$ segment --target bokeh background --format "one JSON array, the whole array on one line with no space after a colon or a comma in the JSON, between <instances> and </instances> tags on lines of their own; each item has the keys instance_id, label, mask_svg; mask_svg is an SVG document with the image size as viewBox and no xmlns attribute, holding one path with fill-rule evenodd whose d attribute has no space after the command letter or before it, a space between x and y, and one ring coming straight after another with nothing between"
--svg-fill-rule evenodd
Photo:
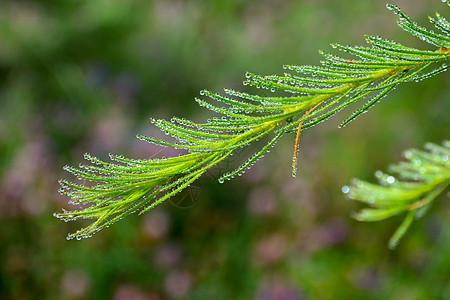
<instances>
[{"instance_id":1,"label":"bokeh background","mask_svg":"<svg viewBox=\"0 0 450 300\"><path fill-rule=\"evenodd\" d=\"M0 299L394 299L450 299L450 209L448 200L441 196L424 220L417 221L395 251L389 251L385 245L402 218L376 223L359 223L349 216L362 206L344 199L340 189L354 177L373 181L373 172L401 159L401 152L409 147L421 147L427 141L439 143L449 137L450 74L443 74L419 83L404 84L366 114L342 129L336 127L356 106L345 110L326 122L302 133L299 177L291 178L291 159L295 135L286 136L268 155L241 178L222 184L217 183L217 174L242 162L248 153L242 152L218 169L205 176L187 191L143 216L132 215L87 240L67 242L66 235L82 226L82 222L63 223L51 215L67 206L68 198L58 195L58 179L72 177L61 169L65 165L79 165L85 151L104 159L110 151L135 158L144 158L165 153L136 139L136 133L165 137L149 123L148 118L186 117L199 121L208 119L211 113L199 108L193 99L204 88L219 92L225 87L246 90L241 84L246 70L261 74L282 74L282 64L317 64L320 59L317 49L330 50L329 43L364 44L363 34L378 34L411 46L433 49L396 26L394 17L385 7L384 1L318 0L288 1L277 0L251 1L238 0L218 1L131 0L23 1L1 0L0 5ZM422 24L436 11L449 18L449 7L437 0L390 0Z\"/></svg>"}]
</instances>

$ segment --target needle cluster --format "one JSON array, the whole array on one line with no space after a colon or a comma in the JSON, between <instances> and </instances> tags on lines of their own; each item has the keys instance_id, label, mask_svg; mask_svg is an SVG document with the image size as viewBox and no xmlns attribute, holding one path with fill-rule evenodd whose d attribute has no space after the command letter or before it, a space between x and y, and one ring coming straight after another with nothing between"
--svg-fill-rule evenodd
<instances>
[{"instance_id":1,"label":"needle cluster","mask_svg":"<svg viewBox=\"0 0 450 300\"><path fill-rule=\"evenodd\" d=\"M433 200L447 188L450 183L450 141L445 141L442 146L430 143L426 144L425 147L428 151L422 151L414 149L408 150L404 152L404 157L410 161L390 166L390 171L399 175L395 176L378 171L375 174L379 182L378 185L366 182L358 179L354 179L351 186L344 186L342 190L346 194L349 199L356 200L368 204L373 208L364 208L353 216L358 220L363 221L380 221L401 214L406 213L404 220L392 236L389 242L389 246L391 249L396 247L400 238L404 235L414 219L422 217L432 204Z\"/></svg>"},{"instance_id":2,"label":"needle cluster","mask_svg":"<svg viewBox=\"0 0 450 300\"><path fill-rule=\"evenodd\" d=\"M364 113L399 85L405 82L419 81L446 70L448 66L442 63L450 58L450 23L437 13L436 19L430 18L431 23L443 33L435 33L416 24L395 6L388 5L399 17L398 23L404 29L432 45L437 50L419 50L376 36L366 36L367 47L332 44L337 50L343 51L348 58L320 51L324 58L320 66L283 66L290 73L262 76L247 72L245 84L273 92L272 96L264 96L227 89L221 94L205 90L200 92L202 97L196 100L198 104L217 113L220 117L209 119L205 124L174 117L170 121L151 119L152 123L174 138L175 142L168 142L145 136L138 135L138 139L165 147L183 149L188 153L179 156L159 159L132 159L110 154L111 162L106 162L90 155L84 155L90 164L77 167L65 166L67 170L83 183L61 180L61 193L70 197L71 203L83 207L77 210L65 211L54 215L66 221L85 218L94 220L90 225L68 236L68 239L88 237L129 214L137 211L143 213L177 194L191 184L211 168L225 159L238 149L264 139L265 143L238 168L222 175L218 181L223 182L243 173L268 152L284 134L311 127L327 119L348 105L367 99L365 103L341 122L341 128ZM296 170L294 154L293 175Z\"/></svg>"}]
</instances>

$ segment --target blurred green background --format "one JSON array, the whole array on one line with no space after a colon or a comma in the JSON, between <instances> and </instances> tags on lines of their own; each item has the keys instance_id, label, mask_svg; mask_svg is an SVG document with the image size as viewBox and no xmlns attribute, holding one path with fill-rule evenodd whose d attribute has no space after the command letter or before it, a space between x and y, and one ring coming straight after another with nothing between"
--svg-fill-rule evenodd
<instances>
[{"instance_id":1,"label":"blurred green background","mask_svg":"<svg viewBox=\"0 0 450 300\"><path fill-rule=\"evenodd\" d=\"M78 165L85 151L104 159L110 151L134 158L145 158L157 154L159 149L135 139L137 133L163 137L149 122L148 118L186 117L200 122L212 115L192 101L203 88L219 92L225 87L244 90L241 84L245 70L260 74L282 74L282 64L317 64L320 59L317 49L330 50L329 43L364 44L363 34L380 35L414 47L433 49L396 26L394 17L385 7L384 1L328 0L283 1L279 0L251 1L238 0L218 1L129 0L23 1L1 0L0 8L0 299L386 299L450 299L450 202L441 197L424 220L416 221L396 251L387 250L387 241L402 218L376 223L358 223L349 216L361 206L344 199L340 189L354 177L371 180L375 171L401 159L401 152L409 147L421 147L427 141L439 143L449 137L450 74L446 73L416 84L404 84L369 112L339 131L336 125L356 107L345 110L326 122L302 133L300 153L300 176L291 178L291 159L295 135L286 136L275 149L239 180L218 184L216 175L244 160L246 152L233 156L232 160L203 178L183 194L142 216L132 215L85 241L66 241L66 235L82 226L82 222L63 223L52 216L53 212L69 207L68 199L57 194L59 178L74 179L61 169L65 164ZM437 11L449 18L449 7L439 1L401 0L393 2L421 24L426 24L427 16Z\"/></svg>"}]
</instances>

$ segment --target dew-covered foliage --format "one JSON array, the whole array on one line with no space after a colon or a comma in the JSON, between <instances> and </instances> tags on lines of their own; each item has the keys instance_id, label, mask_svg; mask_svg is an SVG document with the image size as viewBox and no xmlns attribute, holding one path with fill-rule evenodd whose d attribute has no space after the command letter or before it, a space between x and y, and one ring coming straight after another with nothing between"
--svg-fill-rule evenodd
<instances>
[{"instance_id":1,"label":"dew-covered foliage","mask_svg":"<svg viewBox=\"0 0 450 300\"><path fill-rule=\"evenodd\" d=\"M81 209L56 213L56 217L66 221L81 219L93 219L90 225L68 236L79 239L88 237L133 212L144 213L185 189L210 169L229 157L236 150L258 142L260 148L238 168L222 175L219 182L231 179L242 174L269 151L285 133L298 132L293 161L293 173L295 177L299 130L311 127L329 118L342 109L355 102L366 101L362 106L341 122L341 128L367 111L401 83L419 81L444 71L448 68L443 62L450 58L450 23L439 14L429 20L442 33L436 33L416 24L395 6L387 5L398 17L398 23L402 28L432 45L435 50L420 50L376 36L366 36L367 47L332 44L333 48L345 52L343 57L320 51L324 58L320 66L301 66L287 65L283 67L291 73L261 76L248 72L244 84L266 90L266 94L251 94L231 89L224 89L224 95L205 90L200 92L201 98L195 99L199 105L213 111L222 116L209 119L203 124L175 117L170 120L151 119L152 123L175 140L163 141L152 137L137 135L140 140L162 146L185 150L186 154L158 159L133 159L110 154L111 162L105 162L86 153L85 158L90 164L64 168L79 179L79 183L61 180L61 193L70 197L72 204L80 205Z\"/></svg>"},{"instance_id":2,"label":"dew-covered foliage","mask_svg":"<svg viewBox=\"0 0 450 300\"><path fill-rule=\"evenodd\" d=\"M428 151L422 151L414 149L405 151L403 156L410 161L390 166L389 170L399 175L396 177L378 170L375 175L380 183L377 185L357 179L354 179L351 186L345 186L341 189L350 199L362 202L371 206L373 208L366 208L355 214L356 219L362 221L378 221L386 219L405 212L407 216L388 242L391 249L396 247L400 239L406 232L414 219L422 217L432 204L434 199L446 189L450 183L450 141L445 141L442 146L430 143L426 144L425 147Z\"/></svg>"}]
</instances>

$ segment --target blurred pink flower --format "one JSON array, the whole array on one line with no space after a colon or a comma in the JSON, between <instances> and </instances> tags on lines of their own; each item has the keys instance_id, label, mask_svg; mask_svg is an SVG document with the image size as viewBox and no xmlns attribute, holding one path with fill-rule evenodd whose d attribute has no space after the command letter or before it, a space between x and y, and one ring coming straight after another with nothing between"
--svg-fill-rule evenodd
<instances>
[{"instance_id":1,"label":"blurred pink flower","mask_svg":"<svg viewBox=\"0 0 450 300\"><path fill-rule=\"evenodd\" d=\"M252 190L248 198L247 207L250 212L256 215L271 215L275 213L276 207L276 202L275 197L271 189L264 187L260 187Z\"/></svg>"},{"instance_id":2,"label":"blurred pink flower","mask_svg":"<svg viewBox=\"0 0 450 300\"><path fill-rule=\"evenodd\" d=\"M181 298L187 295L191 288L192 284L192 278L190 274L186 271L174 271L169 273L164 283L164 288L168 296L174 298Z\"/></svg>"},{"instance_id":3,"label":"blurred pink flower","mask_svg":"<svg viewBox=\"0 0 450 300\"><path fill-rule=\"evenodd\" d=\"M167 270L173 268L178 265L182 259L183 253L181 246L179 244L171 242L172 243L166 243L160 246L156 249L155 258L155 264L162 269Z\"/></svg>"},{"instance_id":4,"label":"blurred pink flower","mask_svg":"<svg viewBox=\"0 0 450 300\"><path fill-rule=\"evenodd\" d=\"M285 255L287 246L286 238L280 233L274 233L262 239L256 246L256 259L257 259L256 263L263 264L270 264L275 262L282 258Z\"/></svg>"},{"instance_id":5,"label":"blurred pink flower","mask_svg":"<svg viewBox=\"0 0 450 300\"><path fill-rule=\"evenodd\" d=\"M156 209L150 213L145 215L142 225L143 235L148 239L153 240L157 240L162 238L167 234L169 230L171 225L171 221L169 217L166 212L161 209Z\"/></svg>"},{"instance_id":6,"label":"blurred pink flower","mask_svg":"<svg viewBox=\"0 0 450 300\"><path fill-rule=\"evenodd\" d=\"M90 285L90 281L86 273L82 270L67 270L63 275L61 281L61 286L62 292L65 297L69 299L85 297L89 291Z\"/></svg>"}]
</instances>

